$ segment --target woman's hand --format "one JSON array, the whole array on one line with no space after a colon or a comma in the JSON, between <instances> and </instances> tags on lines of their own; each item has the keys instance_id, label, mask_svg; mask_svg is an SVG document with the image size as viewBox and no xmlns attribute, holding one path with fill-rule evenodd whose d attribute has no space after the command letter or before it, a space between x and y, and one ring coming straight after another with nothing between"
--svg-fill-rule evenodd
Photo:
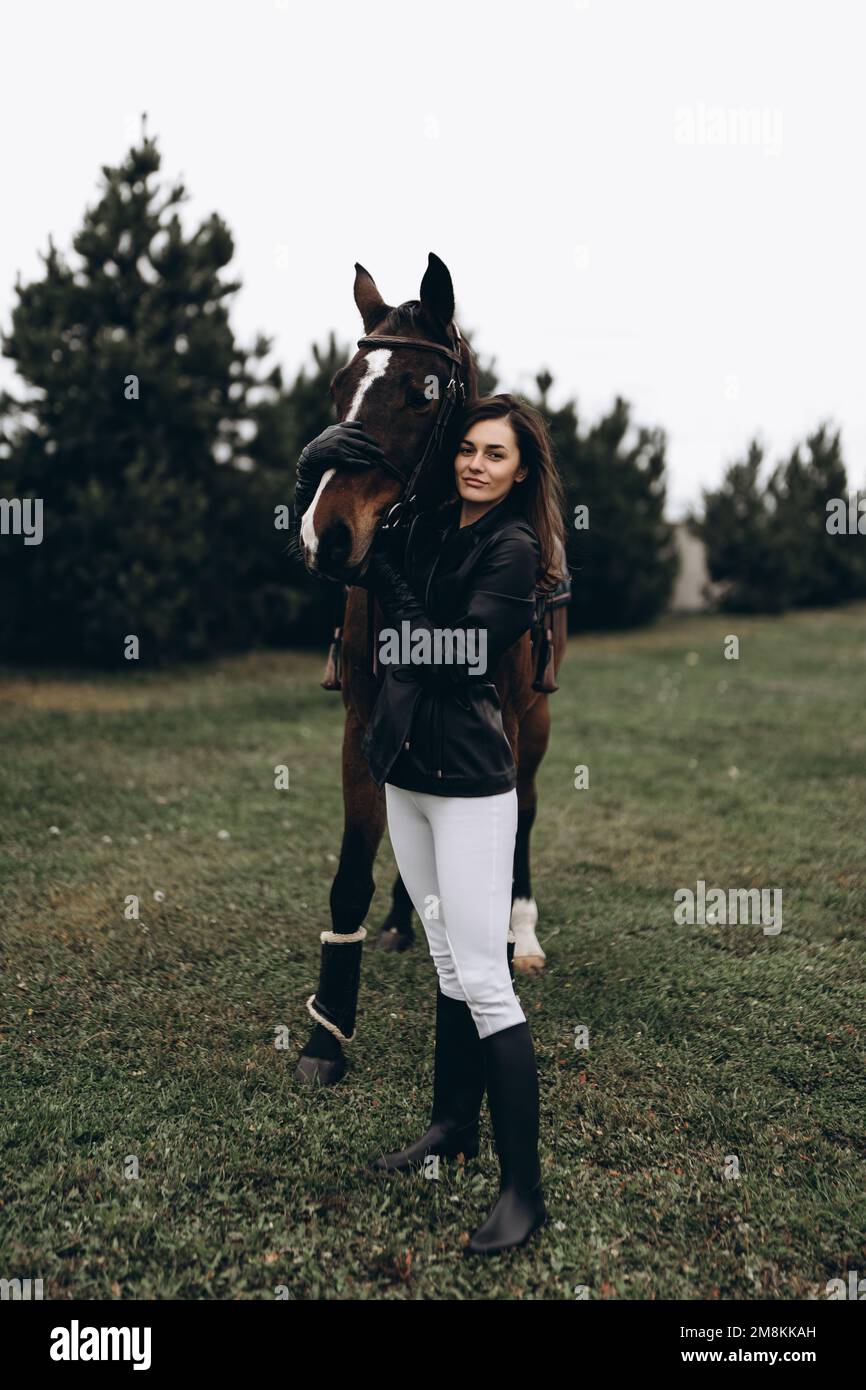
<instances>
[{"instance_id":1,"label":"woman's hand","mask_svg":"<svg viewBox=\"0 0 866 1390\"><path fill-rule=\"evenodd\" d=\"M305 446L297 462L294 501L295 516L300 518L312 502L325 471L330 468L350 470L374 467L384 461L384 453L374 439L366 433L359 421L345 421L330 426Z\"/></svg>"},{"instance_id":2,"label":"woman's hand","mask_svg":"<svg viewBox=\"0 0 866 1390\"><path fill-rule=\"evenodd\" d=\"M353 585L375 592L381 575L380 566L383 562L390 568L402 573L403 558L406 542L405 535L393 532L380 526L374 536L364 560L361 572L350 581Z\"/></svg>"}]
</instances>

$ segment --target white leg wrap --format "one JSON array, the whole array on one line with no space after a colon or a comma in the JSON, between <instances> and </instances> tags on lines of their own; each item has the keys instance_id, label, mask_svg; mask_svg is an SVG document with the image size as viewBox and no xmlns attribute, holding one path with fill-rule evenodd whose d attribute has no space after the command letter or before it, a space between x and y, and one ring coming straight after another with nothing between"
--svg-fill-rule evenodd
<instances>
[{"instance_id":1,"label":"white leg wrap","mask_svg":"<svg viewBox=\"0 0 866 1390\"><path fill-rule=\"evenodd\" d=\"M510 928L515 944L514 957L532 956L547 959L538 941L536 931L538 912L536 901L532 898L516 898L512 905Z\"/></svg>"}]
</instances>

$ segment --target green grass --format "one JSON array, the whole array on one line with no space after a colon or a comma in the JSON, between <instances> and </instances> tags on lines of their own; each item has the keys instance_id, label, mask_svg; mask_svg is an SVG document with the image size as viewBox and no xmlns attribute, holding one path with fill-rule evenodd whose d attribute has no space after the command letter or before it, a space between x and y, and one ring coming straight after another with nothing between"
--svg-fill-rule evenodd
<instances>
[{"instance_id":1,"label":"green grass","mask_svg":"<svg viewBox=\"0 0 866 1390\"><path fill-rule=\"evenodd\" d=\"M552 707L555 734L541 774L533 863L547 973L517 985L537 1045L542 1101L542 1159L550 1223L530 1247L487 1262L463 1261L460 1246L495 1200L498 1171L485 1110L481 1161L462 1169L443 1164L441 1178L367 1176L363 1160L420 1133L429 1107L435 979L425 946L398 957L367 951L350 1073L336 1089L309 1094L291 1078L305 1036L341 831L339 698L319 689L324 653L259 655L161 676L131 669L106 678L0 675L3 1121L0 1276L43 1277L47 1298L272 1298L280 1285L294 1298L573 1298L580 1284L595 1298L823 1298L826 1280L866 1266L864 998L866 975L866 606L773 619L673 618L644 633L573 640ZM774 938L755 926L674 926L673 892L702 878L711 886L782 888L785 926ZM394 860L385 842L368 926L376 929L386 913ZM725 633L741 636L740 661L723 660ZM126 895L141 896L141 920L124 918ZM590 766L589 790L573 789L576 764ZM290 790L274 789L274 767L290 766ZM575 1051L574 1028L589 1026L589 1052ZM722 1177L729 1154L740 1159L740 1180ZM124 1176L127 1155L138 1157L140 1177ZM289 1050L274 1047L278 1027L288 1029Z\"/></svg>"}]
</instances>

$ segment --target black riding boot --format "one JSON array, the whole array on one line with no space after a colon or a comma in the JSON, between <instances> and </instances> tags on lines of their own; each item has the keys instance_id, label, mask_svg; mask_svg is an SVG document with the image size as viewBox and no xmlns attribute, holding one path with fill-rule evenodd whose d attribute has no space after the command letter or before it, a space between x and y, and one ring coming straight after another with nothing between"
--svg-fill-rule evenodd
<instances>
[{"instance_id":1,"label":"black riding boot","mask_svg":"<svg viewBox=\"0 0 866 1390\"><path fill-rule=\"evenodd\" d=\"M437 985L436 1034L434 1061L433 1099L430 1126L422 1136L403 1150L379 1156L369 1164L376 1172L390 1172L422 1165L428 1153L452 1158L462 1152L466 1158L476 1157L479 1147L479 1120L484 1091L484 1071L480 1039L468 1005L443 994Z\"/></svg>"},{"instance_id":2,"label":"black riding boot","mask_svg":"<svg viewBox=\"0 0 866 1390\"><path fill-rule=\"evenodd\" d=\"M538 1147L539 1119L539 1094L535 1053L528 1025L525 1021L483 1038L481 1044L486 1067L486 1085L496 1148L500 1163L500 1195L490 1215L469 1241L463 1253L485 1255L524 1244L547 1219L542 1191Z\"/></svg>"}]
</instances>

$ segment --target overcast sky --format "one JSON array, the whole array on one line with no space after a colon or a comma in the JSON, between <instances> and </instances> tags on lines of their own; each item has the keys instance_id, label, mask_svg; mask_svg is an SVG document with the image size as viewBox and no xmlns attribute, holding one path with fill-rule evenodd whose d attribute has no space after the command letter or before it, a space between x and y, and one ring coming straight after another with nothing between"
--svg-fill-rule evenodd
<instances>
[{"instance_id":1,"label":"overcast sky","mask_svg":"<svg viewBox=\"0 0 866 1390\"><path fill-rule=\"evenodd\" d=\"M141 110L163 153L163 174L188 185L187 227L218 210L236 238L234 326L244 342L267 332L288 374L333 327L346 343L362 331L352 297L353 264L361 260L391 303L416 297L429 249L443 257L454 276L459 320L484 355L495 355L504 388L524 389L543 365L555 376L554 403L574 394L585 422L595 418L619 392L633 402L637 419L669 432L670 515L679 515L759 431L774 460L824 417L841 425L851 487L866 484L864 390L864 7L849 0L536 0L440 0L426 5L413 0L150 0L142 6L111 0L31 0L3 4L2 117L5 193L0 258L0 318L8 329L16 273L33 278L50 231L64 250L96 195L102 164L118 162L137 135Z\"/></svg>"}]
</instances>

